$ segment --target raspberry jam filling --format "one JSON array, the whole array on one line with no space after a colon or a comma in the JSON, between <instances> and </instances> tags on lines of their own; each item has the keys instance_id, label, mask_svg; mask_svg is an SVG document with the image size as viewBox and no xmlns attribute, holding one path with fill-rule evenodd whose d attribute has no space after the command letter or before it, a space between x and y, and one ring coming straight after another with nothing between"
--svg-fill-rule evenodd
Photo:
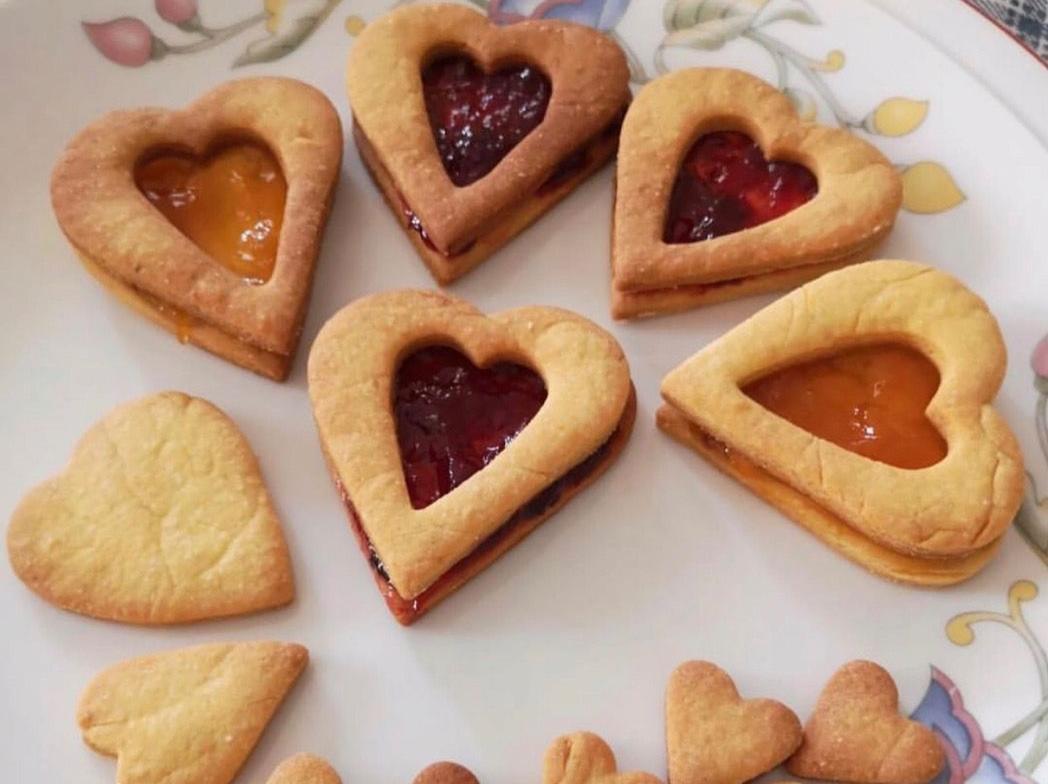
<instances>
[{"instance_id":1,"label":"raspberry jam filling","mask_svg":"<svg viewBox=\"0 0 1048 784\"><path fill-rule=\"evenodd\" d=\"M529 133L543 121L552 90L550 82L538 69L529 65L516 65L491 73L482 72L467 56L452 56L439 59L424 68L422 74L423 94L427 113L441 159L450 178L456 186L463 187L484 177Z\"/></svg>"},{"instance_id":2,"label":"raspberry jam filling","mask_svg":"<svg viewBox=\"0 0 1048 784\"><path fill-rule=\"evenodd\" d=\"M778 218L812 199L818 191L818 184L812 172L798 164L782 161L768 161L759 146L743 132L719 131L700 136L685 156L671 194L663 239L668 244L681 244L706 240L744 230Z\"/></svg>"},{"instance_id":3,"label":"raspberry jam filling","mask_svg":"<svg viewBox=\"0 0 1048 784\"><path fill-rule=\"evenodd\" d=\"M488 464L524 429L545 402L547 392L542 378L532 370L514 363L502 362L480 369L456 349L446 346L429 346L414 352L401 363L395 378L393 408L401 459L410 500L414 509L421 509L450 492Z\"/></svg>"},{"instance_id":4,"label":"raspberry jam filling","mask_svg":"<svg viewBox=\"0 0 1048 784\"><path fill-rule=\"evenodd\" d=\"M286 196L287 186L278 162L268 150L258 145L245 143L224 146L202 159L183 153L166 152L145 158L134 169L136 185L146 198L178 229L211 257L250 283L261 284L269 279L274 268Z\"/></svg>"},{"instance_id":5,"label":"raspberry jam filling","mask_svg":"<svg viewBox=\"0 0 1048 784\"><path fill-rule=\"evenodd\" d=\"M770 411L815 435L865 457L902 468L919 469L938 463L947 454L947 445L935 426L927 419L925 412L940 383L939 371L925 356L910 348L898 345L880 345L852 349L827 357L784 368L746 385L742 391Z\"/></svg>"}]
</instances>

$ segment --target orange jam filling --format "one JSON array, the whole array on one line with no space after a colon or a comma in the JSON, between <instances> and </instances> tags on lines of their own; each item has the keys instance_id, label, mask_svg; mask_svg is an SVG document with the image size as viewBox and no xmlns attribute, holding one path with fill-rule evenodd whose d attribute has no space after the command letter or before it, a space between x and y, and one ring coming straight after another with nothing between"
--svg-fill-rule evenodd
<instances>
[{"instance_id":1,"label":"orange jam filling","mask_svg":"<svg viewBox=\"0 0 1048 784\"><path fill-rule=\"evenodd\" d=\"M140 191L177 228L211 257L250 283L261 284L270 278L274 267L285 202L287 186L278 162L268 150L255 144L242 143L223 147L201 160L186 153L168 152L144 159L135 169L135 180Z\"/></svg>"},{"instance_id":2,"label":"orange jam filling","mask_svg":"<svg viewBox=\"0 0 1048 784\"><path fill-rule=\"evenodd\" d=\"M938 370L927 358L913 349L896 345L883 345L858 348L782 369L746 385L742 391L770 411L812 434L865 457L902 468L915 469L931 466L946 456L947 445L933 424L927 419L925 411L940 382Z\"/></svg>"}]
</instances>

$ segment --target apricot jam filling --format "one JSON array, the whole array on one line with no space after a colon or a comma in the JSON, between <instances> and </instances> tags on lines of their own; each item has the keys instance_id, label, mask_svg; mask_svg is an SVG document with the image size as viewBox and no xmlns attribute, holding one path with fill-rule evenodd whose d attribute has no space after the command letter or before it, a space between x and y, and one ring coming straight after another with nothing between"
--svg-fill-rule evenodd
<instances>
[{"instance_id":1,"label":"apricot jam filling","mask_svg":"<svg viewBox=\"0 0 1048 784\"><path fill-rule=\"evenodd\" d=\"M177 228L212 258L250 283L261 284L270 279L274 268L287 191L287 186L279 164L269 150L254 143L238 143L223 146L201 159L186 153L164 152L145 157L134 169L136 185L146 198Z\"/></svg>"},{"instance_id":2,"label":"apricot jam filling","mask_svg":"<svg viewBox=\"0 0 1048 784\"><path fill-rule=\"evenodd\" d=\"M759 146L746 134L735 131L718 131L703 135L692 146L684 158L670 197L663 237L665 243L678 244L702 241L748 229L775 219L803 205L818 193L818 184L814 175L805 166L785 161L768 161Z\"/></svg>"},{"instance_id":3,"label":"apricot jam filling","mask_svg":"<svg viewBox=\"0 0 1048 784\"><path fill-rule=\"evenodd\" d=\"M745 385L741 391L770 411L812 434L865 457L901 468L917 469L934 465L946 456L948 446L925 412L941 381L936 366L919 352L901 345L877 345L856 348L781 369Z\"/></svg>"}]
</instances>

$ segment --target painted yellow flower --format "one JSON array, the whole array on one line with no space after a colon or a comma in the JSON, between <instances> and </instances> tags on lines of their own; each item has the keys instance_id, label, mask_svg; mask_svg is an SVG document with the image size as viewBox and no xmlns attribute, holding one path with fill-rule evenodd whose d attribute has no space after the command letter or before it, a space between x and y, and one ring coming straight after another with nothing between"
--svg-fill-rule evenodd
<instances>
[{"instance_id":1,"label":"painted yellow flower","mask_svg":"<svg viewBox=\"0 0 1048 784\"><path fill-rule=\"evenodd\" d=\"M885 136L894 137L905 135L911 133L921 125L927 116L929 106L929 102L902 97L892 97L883 101L868 115L863 124L867 131Z\"/></svg>"},{"instance_id":2,"label":"painted yellow flower","mask_svg":"<svg viewBox=\"0 0 1048 784\"><path fill-rule=\"evenodd\" d=\"M927 214L943 212L956 206L965 200L966 196L959 188L946 168L940 164L932 161L923 161L907 167L901 173L903 188L903 208L910 212L922 214Z\"/></svg>"}]
</instances>

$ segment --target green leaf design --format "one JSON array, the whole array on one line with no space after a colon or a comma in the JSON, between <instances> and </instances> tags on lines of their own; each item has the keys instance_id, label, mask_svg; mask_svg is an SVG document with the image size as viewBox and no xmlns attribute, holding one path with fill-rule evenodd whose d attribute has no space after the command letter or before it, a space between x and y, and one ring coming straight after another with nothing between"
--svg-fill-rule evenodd
<instances>
[{"instance_id":1,"label":"green leaf design","mask_svg":"<svg viewBox=\"0 0 1048 784\"><path fill-rule=\"evenodd\" d=\"M727 22L731 20L745 19L745 23L737 30L742 31L750 24L764 5L763 0L666 0L663 10L663 20L666 31L670 33L693 29L699 26Z\"/></svg>"}]
</instances>

